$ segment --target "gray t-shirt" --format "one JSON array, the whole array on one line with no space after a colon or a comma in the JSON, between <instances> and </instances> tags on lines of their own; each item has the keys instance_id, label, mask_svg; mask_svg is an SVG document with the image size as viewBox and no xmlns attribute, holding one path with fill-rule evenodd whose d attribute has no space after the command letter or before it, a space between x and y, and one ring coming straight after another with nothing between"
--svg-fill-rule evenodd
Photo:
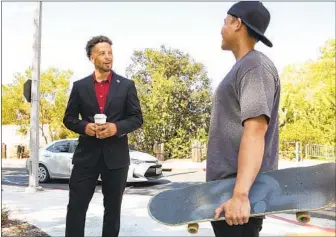
<instances>
[{"instance_id":1,"label":"gray t-shirt","mask_svg":"<svg viewBox=\"0 0 336 237\"><path fill-rule=\"evenodd\" d=\"M278 167L278 151L279 147L278 120L278 112L280 93L280 82L277 70L269 58L262 53L256 50L252 50L237 62L219 85L214 96L211 116L207 156L206 181L226 178L229 176L233 176L237 173L238 165L238 155L243 129L243 121L247 119L263 115L267 116L269 124L265 139L265 148L261 171L276 170Z\"/></svg>"}]
</instances>

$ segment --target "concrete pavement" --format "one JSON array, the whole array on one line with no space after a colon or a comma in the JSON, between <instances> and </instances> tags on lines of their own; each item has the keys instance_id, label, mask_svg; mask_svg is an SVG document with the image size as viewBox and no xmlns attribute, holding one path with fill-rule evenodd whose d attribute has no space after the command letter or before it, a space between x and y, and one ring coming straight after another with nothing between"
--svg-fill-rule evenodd
<instances>
[{"instance_id":1,"label":"concrete pavement","mask_svg":"<svg viewBox=\"0 0 336 237\"><path fill-rule=\"evenodd\" d=\"M3 207L8 207L11 211L11 217L26 221L36 226L52 236L64 236L66 208L68 200L68 190L46 189L41 192L31 194L25 193L25 187L3 185L2 200ZM186 226L171 227L160 224L150 218L147 211L147 204L151 197L150 195L125 194L123 199L120 236L187 236L191 235L186 231ZM314 233L327 233L323 236L329 236L335 232L335 221L319 218L312 218L311 224L306 226L302 226L297 223L295 219L295 215L288 214L268 216L266 220L260 236L277 236L314 235ZM86 231L86 236L100 236L102 227L103 205L103 197L100 192L96 192L89 207L87 214ZM162 163L166 169L181 170L199 170L205 167L205 163L195 163L188 160L171 160ZM279 166L280 169L289 167L315 165L321 161L305 161L298 164L294 162L285 161L281 160ZM25 160L2 160L2 167L23 168ZM200 226L199 236L214 236L211 227L209 223L201 223ZM176 178L175 183L181 181Z\"/></svg>"},{"instance_id":2,"label":"concrete pavement","mask_svg":"<svg viewBox=\"0 0 336 237\"><path fill-rule=\"evenodd\" d=\"M25 187L18 187L3 185L2 205L11 210L11 217L26 221L36 226L52 236L64 236L66 208L68 200L68 191L64 190L57 190L45 189L44 191L31 194L25 193ZM160 224L150 218L147 211L147 204L151 197L143 195L124 195L122 207L121 226L120 236L187 236L191 235L186 231L186 226L181 226L173 227ZM307 226L300 226L296 221L294 215L288 214L282 215L275 215L268 217L265 221L261 236L283 236L293 234L306 234L323 231L330 234L335 232L335 221L317 218L313 218L311 224ZM86 236L101 236L103 209L103 197L101 193L95 193L87 213L86 230ZM199 236L214 236L211 227L209 223L201 223L200 226Z\"/></svg>"},{"instance_id":3,"label":"concrete pavement","mask_svg":"<svg viewBox=\"0 0 336 237\"><path fill-rule=\"evenodd\" d=\"M26 159L1 159L1 167L4 168L24 168L25 166Z\"/></svg>"}]
</instances>

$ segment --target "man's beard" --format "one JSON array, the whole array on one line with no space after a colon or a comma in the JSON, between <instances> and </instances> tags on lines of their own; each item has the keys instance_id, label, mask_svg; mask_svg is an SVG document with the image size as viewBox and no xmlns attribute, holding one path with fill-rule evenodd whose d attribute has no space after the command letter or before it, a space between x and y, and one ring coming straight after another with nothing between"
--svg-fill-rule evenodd
<instances>
[{"instance_id":1,"label":"man's beard","mask_svg":"<svg viewBox=\"0 0 336 237\"><path fill-rule=\"evenodd\" d=\"M111 69L111 67L107 67L102 66L98 67L99 70L103 72L109 72Z\"/></svg>"}]
</instances>

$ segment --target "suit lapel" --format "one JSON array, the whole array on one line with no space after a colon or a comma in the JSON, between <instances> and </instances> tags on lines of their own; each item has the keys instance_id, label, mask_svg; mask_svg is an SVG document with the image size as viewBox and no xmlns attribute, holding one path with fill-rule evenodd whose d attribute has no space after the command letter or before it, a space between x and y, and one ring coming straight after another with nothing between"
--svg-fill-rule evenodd
<instances>
[{"instance_id":1,"label":"suit lapel","mask_svg":"<svg viewBox=\"0 0 336 237\"><path fill-rule=\"evenodd\" d=\"M96 96L94 82L93 74L89 76L88 80L88 84L87 88L88 90L88 94L94 106L95 112L96 113L100 113L98 102Z\"/></svg>"},{"instance_id":2,"label":"suit lapel","mask_svg":"<svg viewBox=\"0 0 336 237\"><path fill-rule=\"evenodd\" d=\"M106 99L106 103L105 105L104 112L106 115L106 112L109 106L113 96L116 95L118 88L121 82L118 75L113 71L112 72L112 80L110 85L110 89L108 95Z\"/></svg>"}]
</instances>

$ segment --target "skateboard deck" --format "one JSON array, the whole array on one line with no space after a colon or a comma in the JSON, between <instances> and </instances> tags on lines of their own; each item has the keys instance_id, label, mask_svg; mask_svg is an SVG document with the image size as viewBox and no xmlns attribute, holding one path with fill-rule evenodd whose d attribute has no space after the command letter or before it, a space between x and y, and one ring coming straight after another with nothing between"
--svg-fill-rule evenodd
<instances>
[{"instance_id":1,"label":"skateboard deck","mask_svg":"<svg viewBox=\"0 0 336 237\"><path fill-rule=\"evenodd\" d=\"M309 211L323 209L335 205L335 162L306 167L297 167L265 172L259 174L251 188L249 197L251 208L251 216L267 216L267 215L287 212L296 213L297 220L302 223L308 223L310 219ZM173 226L184 225L188 225L188 231L195 234L198 230L198 222L214 221L215 209L227 200L231 198L236 178L227 178L229 179L219 180L197 184L182 188L164 191L151 198L148 204L148 211L150 216L156 221L163 224ZM217 220L224 220L224 214Z\"/></svg>"}]
</instances>

